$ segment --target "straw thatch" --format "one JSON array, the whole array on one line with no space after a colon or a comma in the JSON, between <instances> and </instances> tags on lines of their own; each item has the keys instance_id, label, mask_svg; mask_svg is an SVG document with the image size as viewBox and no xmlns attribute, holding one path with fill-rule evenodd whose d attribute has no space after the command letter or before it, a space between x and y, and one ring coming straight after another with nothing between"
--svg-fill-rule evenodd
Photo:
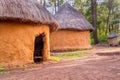
<instances>
[{"instance_id":1,"label":"straw thatch","mask_svg":"<svg viewBox=\"0 0 120 80\"><path fill-rule=\"evenodd\" d=\"M58 11L55 15L56 18L59 23L59 25L58 29L71 29L74 30L72 29L79 30L93 30L93 28L91 24L86 20L84 16L71 6L70 4L66 2L64 5L60 6Z\"/></svg>"},{"instance_id":2,"label":"straw thatch","mask_svg":"<svg viewBox=\"0 0 120 80\"><path fill-rule=\"evenodd\" d=\"M112 32L108 35L108 39L110 39L118 37L118 34L114 32Z\"/></svg>"},{"instance_id":3,"label":"straw thatch","mask_svg":"<svg viewBox=\"0 0 120 80\"><path fill-rule=\"evenodd\" d=\"M32 23L30 22L34 23L45 24L49 24L52 31L56 29L57 25L56 21L55 21L53 16L41 5L36 1L38 0L0 0L0 21L7 21L5 20L10 21L25 22Z\"/></svg>"}]
</instances>

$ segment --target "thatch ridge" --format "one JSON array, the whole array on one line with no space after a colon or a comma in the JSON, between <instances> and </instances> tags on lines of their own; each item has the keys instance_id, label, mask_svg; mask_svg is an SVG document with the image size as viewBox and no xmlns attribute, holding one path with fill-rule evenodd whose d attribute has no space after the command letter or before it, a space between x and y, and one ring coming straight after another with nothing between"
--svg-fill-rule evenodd
<instances>
[{"instance_id":1,"label":"thatch ridge","mask_svg":"<svg viewBox=\"0 0 120 80\"><path fill-rule=\"evenodd\" d=\"M58 29L65 29L80 30L93 30L94 29L91 24L87 21L85 17L74 8L67 2L66 3L61 6L60 6L58 11L55 15L55 17L57 20L59 24L59 25Z\"/></svg>"},{"instance_id":2,"label":"thatch ridge","mask_svg":"<svg viewBox=\"0 0 120 80\"><path fill-rule=\"evenodd\" d=\"M57 23L53 16L41 5L39 4L37 0L0 0L0 21L5 21L7 20L11 21L24 22L22 23L27 22L29 22L41 24L46 24L50 25L51 31L54 31L56 29L57 25Z\"/></svg>"}]
</instances>

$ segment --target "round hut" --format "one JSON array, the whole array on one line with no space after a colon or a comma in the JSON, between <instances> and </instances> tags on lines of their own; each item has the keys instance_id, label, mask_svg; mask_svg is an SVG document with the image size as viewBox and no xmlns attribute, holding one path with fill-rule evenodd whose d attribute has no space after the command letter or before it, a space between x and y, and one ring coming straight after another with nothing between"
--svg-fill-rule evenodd
<instances>
[{"instance_id":1,"label":"round hut","mask_svg":"<svg viewBox=\"0 0 120 80\"><path fill-rule=\"evenodd\" d=\"M118 46L119 44L118 39L119 35L118 34L114 32L110 32L108 36L108 42L109 46Z\"/></svg>"},{"instance_id":2,"label":"round hut","mask_svg":"<svg viewBox=\"0 0 120 80\"><path fill-rule=\"evenodd\" d=\"M50 55L49 37L49 33L55 31L57 27L57 24L52 15L41 5L37 2L32 0L0 0L0 45L1 43L0 50L0 64L4 65L7 64L12 64L16 65L19 64L23 64L37 62L48 60Z\"/></svg>"},{"instance_id":3,"label":"round hut","mask_svg":"<svg viewBox=\"0 0 120 80\"><path fill-rule=\"evenodd\" d=\"M58 11L55 15L55 17L59 24L58 29L58 31L56 32L51 33L50 36L50 45L51 51L61 51L76 50L89 48L91 47L90 42L90 31L94 29L93 28L91 24L86 20L84 16L75 9L68 3L66 1L66 3L61 6L60 6Z\"/></svg>"}]
</instances>

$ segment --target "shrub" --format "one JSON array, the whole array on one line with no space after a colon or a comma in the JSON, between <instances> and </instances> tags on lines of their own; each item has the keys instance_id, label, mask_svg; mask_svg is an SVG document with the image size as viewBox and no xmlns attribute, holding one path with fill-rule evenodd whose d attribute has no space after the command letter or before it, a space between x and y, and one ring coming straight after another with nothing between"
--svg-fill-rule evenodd
<instances>
[{"instance_id":1,"label":"shrub","mask_svg":"<svg viewBox=\"0 0 120 80\"><path fill-rule=\"evenodd\" d=\"M1 65L0 66L0 74L4 72L3 71L6 69Z\"/></svg>"},{"instance_id":2,"label":"shrub","mask_svg":"<svg viewBox=\"0 0 120 80\"><path fill-rule=\"evenodd\" d=\"M95 39L91 38L91 42L90 42L92 46L94 44L94 40Z\"/></svg>"},{"instance_id":3,"label":"shrub","mask_svg":"<svg viewBox=\"0 0 120 80\"><path fill-rule=\"evenodd\" d=\"M101 35L98 37L99 43L107 43L107 36L103 35Z\"/></svg>"},{"instance_id":4,"label":"shrub","mask_svg":"<svg viewBox=\"0 0 120 80\"><path fill-rule=\"evenodd\" d=\"M107 36L103 35L99 35L98 38L99 43L107 43ZM91 38L91 45L95 44L94 43L94 40L92 36Z\"/></svg>"}]
</instances>

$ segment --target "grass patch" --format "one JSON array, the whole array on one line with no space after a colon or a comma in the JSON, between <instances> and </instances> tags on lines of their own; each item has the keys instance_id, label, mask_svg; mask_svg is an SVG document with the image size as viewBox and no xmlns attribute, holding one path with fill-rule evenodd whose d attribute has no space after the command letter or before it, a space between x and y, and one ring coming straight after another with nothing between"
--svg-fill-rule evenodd
<instances>
[{"instance_id":1,"label":"grass patch","mask_svg":"<svg viewBox=\"0 0 120 80\"><path fill-rule=\"evenodd\" d=\"M0 74L2 74L5 69L1 64L0 67Z\"/></svg>"},{"instance_id":2,"label":"grass patch","mask_svg":"<svg viewBox=\"0 0 120 80\"><path fill-rule=\"evenodd\" d=\"M59 56L51 56L50 59L58 62L62 60L63 59Z\"/></svg>"},{"instance_id":3,"label":"grass patch","mask_svg":"<svg viewBox=\"0 0 120 80\"><path fill-rule=\"evenodd\" d=\"M74 51L72 52L64 52L60 54L62 55L56 56L51 56L51 60L60 61L64 59L72 60L75 59L82 57L88 56L87 55L85 51Z\"/></svg>"}]
</instances>

